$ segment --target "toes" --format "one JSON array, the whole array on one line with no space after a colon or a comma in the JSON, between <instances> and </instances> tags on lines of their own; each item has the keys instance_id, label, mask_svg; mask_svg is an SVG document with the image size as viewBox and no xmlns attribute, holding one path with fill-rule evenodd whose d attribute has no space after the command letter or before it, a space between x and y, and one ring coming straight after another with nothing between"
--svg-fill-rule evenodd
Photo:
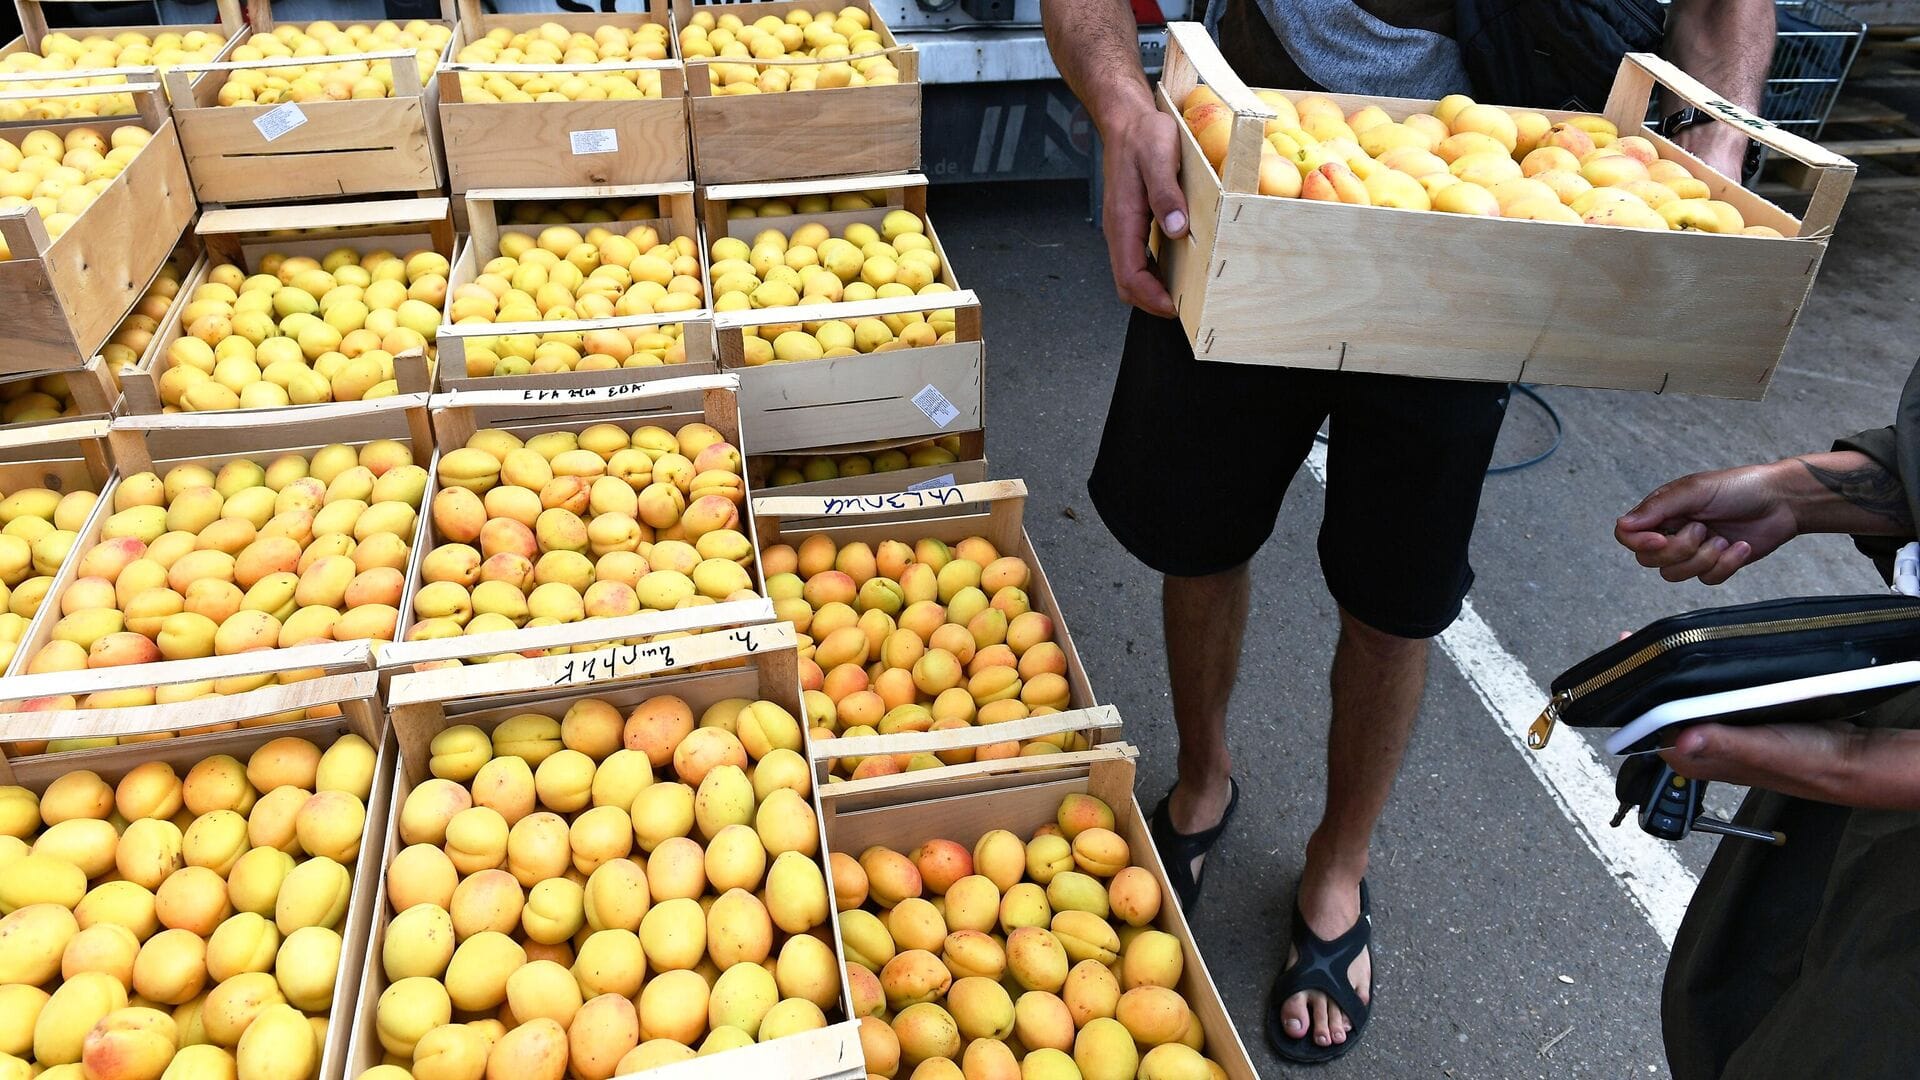
<instances>
[{"instance_id":1,"label":"toes","mask_svg":"<svg viewBox=\"0 0 1920 1080\"><path fill-rule=\"evenodd\" d=\"M1329 1005L1324 995L1315 993L1308 995L1315 1043L1321 1046L1328 1046L1332 1041L1329 1018Z\"/></svg>"},{"instance_id":2,"label":"toes","mask_svg":"<svg viewBox=\"0 0 1920 1080\"><path fill-rule=\"evenodd\" d=\"M1309 996L1303 992L1289 997L1283 1004L1281 1012L1285 1033L1289 1038L1298 1039L1305 1038L1308 1034L1310 1019L1307 1002Z\"/></svg>"},{"instance_id":3,"label":"toes","mask_svg":"<svg viewBox=\"0 0 1920 1080\"><path fill-rule=\"evenodd\" d=\"M1307 1006L1307 996L1304 992L1292 995L1282 1003L1281 1014L1284 1031L1288 1038L1299 1039L1307 1037L1310 1018ZM1289 948L1287 956L1287 965L1290 966L1298 960L1297 950Z\"/></svg>"}]
</instances>

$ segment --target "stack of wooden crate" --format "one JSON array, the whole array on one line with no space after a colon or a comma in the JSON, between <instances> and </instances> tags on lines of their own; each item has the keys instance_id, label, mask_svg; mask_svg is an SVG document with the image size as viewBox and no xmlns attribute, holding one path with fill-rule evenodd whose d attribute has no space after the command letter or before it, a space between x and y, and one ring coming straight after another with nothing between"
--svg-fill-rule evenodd
<instances>
[{"instance_id":1,"label":"stack of wooden crate","mask_svg":"<svg viewBox=\"0 0 1920 1080\"><path fill-rule=\"evenodd\" d=\"M580 1076L858 1078L880 1015L849 978L835 868L875 842L912 847L914 828L962 794L968 831L1036 829L1044 801L1088 789L1112 803L1118 832L1144 845L1118 713L1098 702L1024 522L1025 485L986 478L981 302L958 278L927 210L916 59L866 0L830 9L873 29L872 48L851 58L753 57L767 93L741 94L741 58L684 55L692 28L827 11L809 0L508 16L459 0L419 24L280 23L265 0L227 10L210 55L191 63L90 71L111 88L0 74L0 100L114 98L137 111L0 124L0 138L138 126L152 138L85 210L66 220L57 201L0 210L0 302L16 316L16 348L0 357L0 821L27 842L45 835L70 791L106 786L130 821L175 790L183 857L155 876L83 867L87 897L143 889L168 897L167 945L207 959L165 990L141 973L123 991L210 1016L206 1063L282 1061L294 1080L403 1080L396 1068L484 1012L485 1054L515 1061L563 1026L520 983L557 975L615 1030L608 1045L569 1032L558 1045ZM904 612L874 596L837 605L807 590L821 549L959 551L1020 566L978 628L980 651L1010 617L1048 642L1030 706L1003 672L997 723L932 723L931 694L886 683L913 705L869 727L834 712L864 666L820 647L859 607L860 634L894 633ZM834 233L905 213L918 221L943 291L771 308L716 303L712 245L815 224ZM714 947L661 964L646 906L678 913L779 908L763 961L783 1010L765 1032L700 1015L673 1027L648 1003L714 992L741 956ZM174 910L195 879L253 877L200 842L249 814L243 848L267 848L310 799L317 808L282 841L304 897L264 906L245 879L220 920ZM951 336L879 351L764 364L778 330L921 316L932 303ZM714 862L695 889L668 868L716 842L721 767L751 778L753 805L742 829L783 835L749 882ZM1152 921L1178 940L1207 1053L1235 1080L1254 1075L1174 903ZM526 773L539 801L517 809L499 866L469 856L440 796L492 811L494 773ZM663 41L665 56L588 61L577 51L495 63L502 40L526 32L547 41L629 33ZM794 71L878 57L891 74L871 84L788 90ZM210 940L258 921L287 941L242 972ZM505 879L532 913L475 926L459 898ZM574 842L615 809L641 854L594 861ZM642 96L608 101L568 79L631 73ZM437 905L458 931L438 965L418 950ZM525 846L536 827L567 838L567 859L535 867ZM594 906L603 862L631 901L619 912ZM456 874L442 895L416 872L437 854ZM941 639L972 657L974 631L956 616ZM214 805L204 780L236 770L230 801ZM26 47L66 50L35 14ZM901 584L893 558L861 579ZM791 815L787 829L757 818L773 802ZM352 845L323 839L358 814ZM642 581L698 579L694 595ZM243 992L264 995L253 1013L232 1013ZM380 86L328 80L350 69ZM1164 893L1159 863L1135 853ZM115 979L75 969L66 983Z\"/></svg>"}]
</instances>

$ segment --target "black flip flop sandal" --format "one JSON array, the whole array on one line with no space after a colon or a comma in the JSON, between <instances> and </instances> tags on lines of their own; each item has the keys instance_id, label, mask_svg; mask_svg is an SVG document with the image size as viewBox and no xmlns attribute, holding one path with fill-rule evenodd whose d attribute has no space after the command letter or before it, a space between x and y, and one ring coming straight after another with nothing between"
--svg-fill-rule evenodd
<instances>
[{"instance_id":1,"label":"black flip flop sandal","mask_svg":"<svg viewBox=\"0 0 1920 1080\"><path fill-rule=\"evenodd\" d=\"M1196 877L1192 871L1193 860L1209 853L1229 824L1237 807L1239 793L1237 782L1230 777L1230 799L1220 821L1210 828L1191 834L1180 833L1174 828L1170 813L1170 792L1156 805L1150 817L1150 835L1165 867L1169 881L1184 911L1190 915L1197 907L1201 882L1205 872L1205 864L1203 860L1200 877Z\"/></svg>"},{"instance_id":2,"label":"black flip flop sandal","mask_svg":"<svg viewBox=\"0 0 1920 1080\"><path fill-rule=\"evenodd\" d=\"M1268 1044L1275 1054L1293 1064L1321 1064L1339 1058L1356 1046L1367 1024L1372 1001L1363 1003L1346 975L1354 960L1371 945L1370 899L1364 879L1360 887L1361 915L1354 925L1331 942L1316 937L1295 904L1291 940L1297 960L1278 975L1270 992L1265 1025ZM1286 1035L1280 1007L1294 995L1310 990L1324 993L1348 1018L1352 1026L1344 1042L1321 1046L1312 1040L1311 1032L1297 1039Z\"/></svg>"}]
</instances>

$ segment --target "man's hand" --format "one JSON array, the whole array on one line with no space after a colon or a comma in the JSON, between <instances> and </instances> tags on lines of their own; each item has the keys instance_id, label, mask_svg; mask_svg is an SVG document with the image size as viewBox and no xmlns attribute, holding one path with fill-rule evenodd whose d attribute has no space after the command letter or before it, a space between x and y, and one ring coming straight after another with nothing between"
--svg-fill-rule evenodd
<instances>
[{"instance_id":1,"label":"man's hand","mask_svg":"<svg viewBox=\"0 0 1920 1080\"><path fill-rule=\"evenodd\" d=\"M1147 246L1151 223L1157 220L1169 238L1184 238L1187 232L1187 209L1178 183L1179 145L1178 121L1156 110L1154 94L1141 68L1137 24L1127 0L1048 0L1041 7L1044 28L1052 55L1064 79L1084 104L1103 138L1104 207L1103 222L1117 295L1126 303L1165 318L1176 314L1172 299L1149 266Z\"/></svg>"},{"instance_id":2,"label":"man's hand","mask_svg":"<svg viewBox=\"0 0 1920 1080\"><path fill-rule=\"evenodd\" d=\"M1171 297L1149 264L1147 245L1151 223L1156 221L1170 239L1185 238L1187 230L1186 204L1178 182L1179 142L1178 121L1152 107L1133 110L1102 132L1105 182L1103 224L1117 294L1125 303L1157 315L1171 318L1176 312Z\"/></svg>"},{"instance_id":3,"label":"man's hand","mask_svg":"<svg viewBox=\"0 0 1920 1080\"><path fill-rule=\"evenodd\" d=\"M1724 176L1738 183L1742 181L1748 138L1737 128L1728 124L1710 121L1688 127L1674 136L1675 143Z\"/></svg>"},{"instance_id":4,"label":"man's hand","mask_svg":"<svg viewBox=\"0 0 1920 1080\"><path fill-rule=\"evenodd\" d=\"M1708 585L1722 584L1741 568L1769 554L1798 534L1800 528L1788 498L1788 487L1781 466L1795 463L1779 463L1688 475L1661 486L1615 523L1616 540L1631 551L1642 566L1659 569L1662 577L1674 583L1696 578Z\"/></svg>"},{"instance_id":5,"label":"man's hand","mask_svg":"<svg viewBox=\"0 0 1920 1080\"><path fill-rule=\"evenodd\" d=\"M1667 16L1665 55L1686 72L1729 101L1759 115L1776 37L1776 12L1772 0L1673 0ZM1674 139L1679 145L1733 181L1740 182L1746 146L1745 135L1729 123L1709 122L1685 129ZM1663 114L1680 108L1682 103L1672 95L1664 95Z\"/></svg>"},{"instance_id":6,"label":"man's hand","mask_svg":"<svg viewBox=\"0 0 1920 1080\"><path fill-rule=\"evenodd\" d=\"M1887 809L1920 809L1920 731L1864 729L1845 723L1824 724L1782 724L1747 727L1704 724L1684 729L1661 755L1678 773L1694 780L1727 782L1840 805Z\"/></svg>"}]
</instances>

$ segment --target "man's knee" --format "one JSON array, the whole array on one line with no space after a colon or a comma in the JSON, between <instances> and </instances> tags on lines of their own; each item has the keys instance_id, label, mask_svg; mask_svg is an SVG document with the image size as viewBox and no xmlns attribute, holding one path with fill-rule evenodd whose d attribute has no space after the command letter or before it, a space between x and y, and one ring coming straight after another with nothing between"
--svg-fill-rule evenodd
<instances>
[{"instance_id":1,"label":"man's knee","mask_svg":"<svg viewBox=\"0 0 1920 1080\"><path fill-rule=\"evenodd\" d=\"M1339 612L1342 642L1371 655L1389 659L1415 656L1425 653L1431 639L1403 637L1372 626L1342 608Z\"/></svg>"}]
</instances>

